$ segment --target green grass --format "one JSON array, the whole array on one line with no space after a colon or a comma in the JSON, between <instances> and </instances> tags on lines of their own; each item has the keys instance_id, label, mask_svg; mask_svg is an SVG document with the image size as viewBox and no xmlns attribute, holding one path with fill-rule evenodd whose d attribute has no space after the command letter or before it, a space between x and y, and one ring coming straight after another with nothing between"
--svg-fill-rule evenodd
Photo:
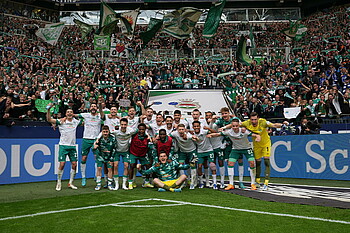
<instances>
[{"instance_id":1,"label":"green grass","mask_svg":"<svg viewBox=\"0 0 350 233\"><path fill-rule=\"evenodd\" d=\"M115 207L111 206L51 214L10 220L0 221L0 232L118 232L251 232L349 232L350 225L286 217L236 211L199 206L184 205L180 206L142 208L130 207ZM77 179L78 190L70 190L64 185L62 191L55 192L55 182L44 182L28 184L2 185L0 199L0 218L30 214L42 212L107 204L151 198L156 198L181 201L236 208L323 218L346 221L350 222L350 210L325 207L290 204L262 201L210 189L200 189L192 190L184 189L183 193L158 192L154 189L145 189L140 187L129 191L122 190L114 191L102 190L97 192L93 190L94 184L93 180L89 180L87 188L81 188ZM161 205L170 203L155 201L145 201L143 202L131 203L128 205ZM286 183L284 178L278 183ZM300 184L305 180L299 180Z\"/></svg>"}]
</instances>

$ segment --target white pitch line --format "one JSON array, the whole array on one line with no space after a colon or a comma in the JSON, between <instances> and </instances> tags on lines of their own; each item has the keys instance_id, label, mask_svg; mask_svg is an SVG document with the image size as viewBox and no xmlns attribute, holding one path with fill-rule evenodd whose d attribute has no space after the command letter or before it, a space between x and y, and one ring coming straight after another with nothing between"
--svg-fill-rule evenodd
<instances>
[{"instance_id":1,"label":"white pitch line","mask_svg":"<svg viewBox=\"0 0 350 233\"><path fill-rule=\"evenodd\" d=\"M73 211L80 210L97 208L111 206L116 205L127 204L137 202L153 200L152 198L148 199L145 199L129 201L116 203L110 204L99 205L83 207L67 209L63 210L50 211L37 213L33 214L24 215L18 216L14 216L10 217L0 218L0 221L15 219L21 218L38 216L42 215L58 213Z\"/></svg>"},{"instance_id":2,"label":"white pitch line","mask_svg":"<svg viewBox=\"0 0 350 233\"><path fill-rule=\"evenodd\" d=\"M310 220L314 220L328 222L339 223L346 224L350 224L350 222L345 221L328 219L313 217L304 216L288 214L275 213L271 212L260 211L245 209L240 209L236 208L219 206L195 203L178 201L164 199L160 199L154 198L153 200L165 201L167 202L180 203L186 205L191 205L195 206L208 207L222 209L238 211L245 212L263 214L272 215L277 216L288 217L304 219Z\"/></svg>"},{"instance_id":3,"label":"white pitch line","mask_svg":"<svg viewBox=\"0 0 350 233\"><path fill-rule=\"evenodd\" d=\"M126 208L132 207L130 208L135 207L141 208L152 207L164 207L179 206L184 205L186 204L179 203L177 204L172 204L156 205L122 205L114 204L111 206L120 207L128 207Z\"/></svg>"}]
</instances>

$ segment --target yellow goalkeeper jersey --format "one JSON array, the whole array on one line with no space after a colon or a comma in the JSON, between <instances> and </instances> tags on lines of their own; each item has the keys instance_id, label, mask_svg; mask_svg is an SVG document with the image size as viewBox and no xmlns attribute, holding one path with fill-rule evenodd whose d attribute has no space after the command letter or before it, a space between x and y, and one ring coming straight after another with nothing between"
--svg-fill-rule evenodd
<instances>
[{"instance_id":1,"label":"yellow goalkeeper jersey","mask_svg":"<svg viewBox=\"0 0 350 233\"><path fill-rule=\"evenodd\" d=\"M265 119L261 118L259 118L257 126L254 127L251 122L250 120L247 120L242 123L241 126L246 128L253 133L258 134L261 136L261 141L259 142L255 142L255 137L253 137L253 145L255 148L258 147L269 147L271 146L271 142L269 134L268 136L267 128L273 126L273 124Z\"/></svg>"}]
</instances>

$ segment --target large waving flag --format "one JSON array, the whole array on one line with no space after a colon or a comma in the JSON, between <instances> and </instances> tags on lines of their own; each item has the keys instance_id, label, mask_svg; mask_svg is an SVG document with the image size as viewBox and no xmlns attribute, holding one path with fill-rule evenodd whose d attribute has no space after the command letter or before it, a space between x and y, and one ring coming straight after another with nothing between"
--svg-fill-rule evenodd
<instances>
[{"instance_id":1,"label":"large waving flag","mask_svg":"<svg viewBox=\"0 0 350 233\"><path fill-rule=\"evenodd\" d=\"M255 42L253 31L252 27L249 23L249 30L250 32L249 37L251 41L251 47L252 55L255 56L257 55L256 43Z\"/></svg>"},{"instance_id":2,"label":"large waving flag","mask_svg":"<svg viewBox=\"0 0 350 233\"><path fill-rule=\"evenodd\" d=\"M92 31L93 27L93 26L83 22L77 19L75 19L73 20L75 24L79 27L82 35L82 39L83 39Z\"/></svg>"},{"instance_id":3,"label":"large waving flag","mask_svg":"<svg viewBox=\"0 0 350 233\"><path fill-rule=\"evenodd\" d=\"M171 12L165 15L163 19L164 23L164 27L163 31L171 35L176 38L180 39L184 39L189 37L199 18L202 12L201 10L195 8L189 7L184 7L177 10Z\"/></svg>"},{"instance_id":4,"label":"large waving flag","mask_svg":"<svg viewBox=\"0 0 350 233\"><path fill-rule=\"evenodd\" d=\"M285 35L295 40L295 41L299 41L302 37L304 37L307 31L307 27L299 22L301 21L299 20L295 22L294 23L290 21L290 27L282 31Z\"/></svg>"},{"instance_id":5,"label":"large waving flag","mask_svg":"<svg viewBox=\"0 0 350 233\"><path fill-rule=\"evenodd\" d=\"M62 32L64 27L64 23L55 23L53 24L46 24L44 28L39 28L35 34L36 34L36 36L42 39L46 42L52 45L55 45L57 42Z\"/></svg>"},{"instance_id":6,"label":"large waving flag","mask_svg":"<svg viewBox=\"0 0 350 233\"><path fill-rule=\"evenodd\" d=\"M120 14L122 18L121 23L121 29L122 33L126 35L129 39L132 39L134 32L135 27L137 19L138 16L140 12L139 8L137 9L132 11L126 12ZM127 22L124 21L123 18L127 20Z\"/></svg>"},{"instance_id":7,"label":"large waving flag","mask_svg":"<svg viewBox=\"0 0 350 233\"><path fill-rule=\"evenodd\" d=\"M104 2L101 2L100 13L99 31L96 33L102 36L106 35L110 35L115 31L119 18L122 22L122 23L128 32L131 33L132 29L130 24L126 18L117 13Z\"/></svg>"},{"instance_id":8,"label":"large waving flag","mask_svg":"<svg viewBox=\"0 0 350 233\"><path fill-rule=\"evenodd\" d=\"M236 51L236 60L244 65L250 65L252 63L252 59L247 55L246 50L246 40L244 36L242 34L241 37L239 41L237 50Z\"/></svg>"},{"instance_id":9,"label":"large waving flag","mask_svg":"<svg viewBox=\"0 0 350 233\"><path fill-rule=\"evenodd\" d=\"M226 2L226 0L223 0L216 3L210 9L207 16L204 26L203 33L203 37L210 38L214 36L215 36L216 33L219 25L222 13L223 10Z\"/></svg>"},{"instance_id":10,"label":"large waving flag","mask_svg":"<svg viewBox=\"0 0 350 233\"><path fill-rule=\"evenodd\" d=\"M146 45L149 41L153 40L152 39L161 28L163 24L163 20L154 18L151 18L148 25L147 30L147 31L140 33L140 38L142 39L143 43L143 45Z\"/></svg>"}]
</instances>

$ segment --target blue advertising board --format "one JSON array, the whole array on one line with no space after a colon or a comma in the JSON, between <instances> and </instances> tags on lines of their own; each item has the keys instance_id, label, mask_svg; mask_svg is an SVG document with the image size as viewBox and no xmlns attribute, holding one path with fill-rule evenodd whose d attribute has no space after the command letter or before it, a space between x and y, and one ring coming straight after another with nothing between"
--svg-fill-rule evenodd
<instances>
[{"instance_id":1,"label":"blue advertising board","mask_svg":"<svg viewBox=\"0 0 350 233\"><path fill-rule=\"evenodd\" d=\"M349 167L350 163L349 153L350 145L350 134L338 134L334 135L304 135L278 136L272 137L271 164L271 177L301 178L318 179L345 180L350 180L350 171ZM0 139L0 184L32 182L56 180L58 163L58 139ZM87 177L94 177L95 169L93 156L90 152L87 164ZM67 163L63 176L64 179L68 179L70 163ZM77 139L77 144L78 153L80 156L81 146L81 139ZM249 175L246 160L245 162L245 176ZM122 164L119 165L119 174L123 174ZM76 178L81 178L80 171L80 166L78 166L78 172Z\"/></svg>"}]
</instances>

